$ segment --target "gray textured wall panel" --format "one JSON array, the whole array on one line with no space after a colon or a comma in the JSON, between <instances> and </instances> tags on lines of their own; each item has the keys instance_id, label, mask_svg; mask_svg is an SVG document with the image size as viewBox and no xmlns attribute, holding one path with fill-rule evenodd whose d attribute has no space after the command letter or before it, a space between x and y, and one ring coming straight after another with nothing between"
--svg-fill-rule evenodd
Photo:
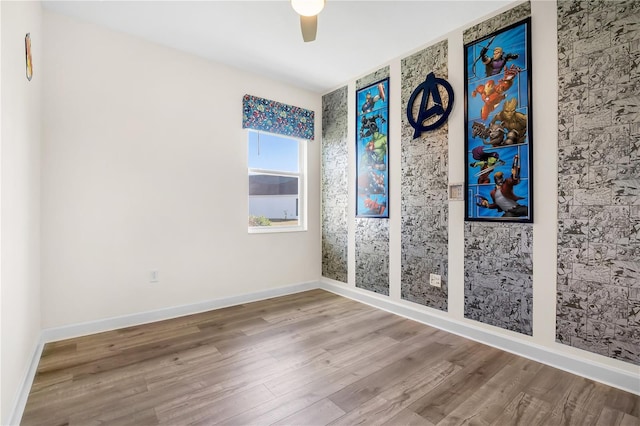
<instances>
[{"instance_id":1,"label":"gray textured wall panel","mask_svg":"<svg viewBox=\"0 0 640 426\"><path fill-rule=\"evenodd\" d=\"M346 283L348 270L348 229L347 220L348 182L347 107L347 86L323 96L322 153L322 174L321 178L322 194L322 276Z\"/></svg>"},{"instance_id":2,"label":"gray textured wall panel","mask_svg":"<svg viewBox=\"0 0 640 426\"><path fill-rule=\"evenodd\" d=\"M385 295L389 295L389 219L355 218L356 277L356 287L361 288Z\"/></svg>"},{"instance_id":3,"label":"gray textured wall panel","mask_svg":"<svg viewBox=\"0 0 640 426\"><path fill-rule=\"evenodd\" d=\"M465 227L465 317L506 329L530 335L532 334L533 273L532 252L532 229L531 225L491 223L476 223L468 222Z\"/></svg>"},{"instance_id":4,"label":"gray textured wall panel","mask_svg":"<svg viewBox=\"0 0 640 426\"><path fill-rule=\"evenodd\" d=\"M420 137L413 139L414 129L409 123L405 113L406 106L413 91L422 83L430 72L434 72L437 77L448 78L448 42L445 40L401 60L402 90L401 100L402 106L402 130L401 162L402 166L401 189L402 204L401 209L401 293L402 299L445 311L448 309L448 126L447 123L434 131L423 133ZM430 273L442 275L442 288L436 288L429 285ZM418 97L414 113L420 104ZM446 103L446 92L442 99Z\"/></svg>"},{"instance_id":5,"label":"gray textured wall panel","mask_svg":"<svg viewBox=\"0 0 640 426\"><path fill-rule=\"evenodd\" d=\"M463 38L463 43L466 44L488 35L511 24L515 23L522 20L531 15L531 6L530 2L525 2L497 16L476 25L464 31Z\"/></svg>"},{"instance_id":6,"label":"gray textured wall panel","mask_svg":"<svg viewBox=\"0 0 640 426\"><path fill-rule=\"evenodd\" d=\"M558 239L558 273L556 314L556 340L562 343L613 358L640 365L640 95L640 1L565 1L558 3L559 110Z\"/></svg>"}]
</instances>

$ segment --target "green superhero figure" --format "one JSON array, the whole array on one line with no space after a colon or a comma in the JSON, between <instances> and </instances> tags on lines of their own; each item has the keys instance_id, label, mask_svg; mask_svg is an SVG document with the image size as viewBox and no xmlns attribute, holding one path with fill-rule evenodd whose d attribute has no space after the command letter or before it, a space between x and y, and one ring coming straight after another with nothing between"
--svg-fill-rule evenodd
<instances>
[{"instance_id":1,"label":"green superhero figure","mask_svg":"<svg viewBox=\"0 0 640 426\"><path fill-rule=\"evenodd\" d=\"M370 161L373 162L372 167L378 170L386 170L385 159L387 151L387 136L378 132L377 132L372 135L372 138L370 142L368 142L365 148L366 152L365 154L369 157Z\"/></svg>"},{"instance_id":2,"label":"green superhero figure","mask_svg":"<svg viewBox=\"0 0 640 426\"><path fill-rule=\"evenodd\" d=\"M371 165L371 167L380 170L385 170L386 166L385 162L387 151L387 136L379 131L376 120L380 119L382 123L387 122L380 114L369 117L362 117L362 126L360 130L360 138L371 136L371 140L365 145L365 152L363 155L363 164Z\"/></svg>"},{"instance_id":3,"label":"green superhero figure","mask_svg":"<svg viewBox=\"0 0 640 426\"><path fill-rule=\"evenodd\" d=\"M485 184L490 183L489 174L493 170L500 165L505 165L504 161L499 159L499 154L495 152L488 153L484 152L484 148L482 146L472 149L472 155L476 162L470 163L470 167L480 167L480 172L475 175L478 176L478 184Z\"/></svg>"}]
</instances>

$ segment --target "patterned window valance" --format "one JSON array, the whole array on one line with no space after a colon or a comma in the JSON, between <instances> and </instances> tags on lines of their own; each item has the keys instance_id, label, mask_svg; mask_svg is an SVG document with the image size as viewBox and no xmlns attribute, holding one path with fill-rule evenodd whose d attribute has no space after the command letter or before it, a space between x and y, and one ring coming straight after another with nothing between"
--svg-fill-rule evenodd
<instances>
[{"instance_id":1,"label":"patterned window valance","mask_svg":"<svg viewBox=\"0 0 640 426\"><path fill-rule=\"evenodd\" d=\"M309 110L250 95L244 95L243 100L243 128L266 131L266 132L312 140L314 140L314 111Z\"/></svg>"}]
</instances>

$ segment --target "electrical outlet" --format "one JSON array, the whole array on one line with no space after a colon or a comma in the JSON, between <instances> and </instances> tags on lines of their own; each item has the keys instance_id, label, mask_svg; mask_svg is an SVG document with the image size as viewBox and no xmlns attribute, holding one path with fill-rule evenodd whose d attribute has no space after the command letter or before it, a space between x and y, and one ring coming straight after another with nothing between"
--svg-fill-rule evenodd
<instances>
[{"instance_id":1,"label":"electrical outlet","mask_svg":"<svg viewBox=\"0 0 640 426\"><path fill-rule=\"evenodd\" d=\"M153 271L151 271L149 275L149 282L152 283L157 283L159 280L159 272L155 270Z\"/></svg>"},{"instance_id":2,"label":"electrical outlet","mask_svg":"<svg viewBox=\"0 0 640 426\"><path fill-rule=\"evenodd\" d=\"M441 276L436 274L430 274L430 285L436 287L441 287Z\"/></svg>"}]
</instances>

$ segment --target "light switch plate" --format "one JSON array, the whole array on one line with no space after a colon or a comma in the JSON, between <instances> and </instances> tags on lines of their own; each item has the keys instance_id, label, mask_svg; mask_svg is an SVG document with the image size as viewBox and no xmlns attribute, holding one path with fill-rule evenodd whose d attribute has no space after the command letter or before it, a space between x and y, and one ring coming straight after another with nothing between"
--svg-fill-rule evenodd
<instances>
[{"instance_id":1,"label":"light switch plate","mask_svg":"<svg viewBox=\"0 0 640 426\"><path fill-rule=\"evenodd\" d=\"M449 200L454 201L460 201L464 200L464 184L460 183L449 184Z\"/></svg>"}]
</instances>

